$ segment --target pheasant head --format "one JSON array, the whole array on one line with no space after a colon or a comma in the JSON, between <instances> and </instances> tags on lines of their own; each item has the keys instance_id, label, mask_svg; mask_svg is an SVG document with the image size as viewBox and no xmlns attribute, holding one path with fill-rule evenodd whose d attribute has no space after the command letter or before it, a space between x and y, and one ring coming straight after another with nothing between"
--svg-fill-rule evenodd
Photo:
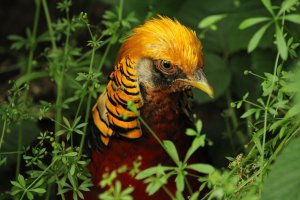
<instances>
[{"instance_id":1,"label":"pheasant head","mask_svg":"<svg viewBox=\"0 0 300 200\"><path fill-rule=\"evenodd\" d=\"M142 132L137 114L127 108L127 102L132 100L139 111L144 105L144 94L148 91L158 90L168 94L180 92L192 87L198 88L206 93L210 96L213 96L213 90L208 83L203 70L204 63L202 51L202 46L194 31L184 26L177 21L164 17L159 17L147 21L142 25L134 29L132 35L128 37L122 46L119 52L114 69L110 76L110 80L107 86L106 91L101 94L93 108L93 119L97 129L100 133L100 137L96 134L95 139L98 137L103 144L107 145L111 136L116 134L128 138L137 138L141 136ZM97 144L94 148L98 149Z\"/></svg>"},{"instance_id":2,"label":"pheasant head","mask_svg":"<svg viewBox=\"0 0 300 200\"><path fill-rule=\"evenodd\" d=\"M207 81L203 72L203 67L204 63L202 51L202 46L194 31L191 30L178 22L165 17L161 17L147 21L144 25L143 25L133 30L133 34L128 38L121 48L117 60L119 61L127 57L133 60L137 63L135 67L138 73L138 82L144 84L148 87L155 88L164 88L171 92L181 90L186 87L194 86L206 92L209 96L213 96L213 91Z\"/></svg>"}]
</instances>

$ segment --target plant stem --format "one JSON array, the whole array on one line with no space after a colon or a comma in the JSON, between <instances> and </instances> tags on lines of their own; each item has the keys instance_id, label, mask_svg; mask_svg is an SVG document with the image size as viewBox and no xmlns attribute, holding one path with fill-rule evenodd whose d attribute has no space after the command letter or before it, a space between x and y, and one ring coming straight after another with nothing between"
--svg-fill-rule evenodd
<instances>
[{"instance_id":1,"label":"plant stem","mask_svg":"<svg viewBox=\"0 0 300 200\"><path fill-rule=\"evenodd\" d=\"M53 30L52 28L52 24L49 12L48 6L46 0L42 0L42 2L43 6L46 19L49 32L51 40L51 42L53 50L56 50L57 49L56 44L56 43Z\"/></svg>"},{"instance_id":2,"label":"plant stem","mask_svg":"<svg viewBox=\"0 0 300 200\"><path fill-rule=\"evenodd\" d=\"M69 45L70 29L70 25L69 12L67 8L66 13L66 15L68 24L66 34L66 39L64 47L64 58L62 67L60 71L59 78L59 79L57 82L57 95L56 104L57 108L56 113L56 122L60 122L59 123L55 123L55 132L57 133L60 129L61 128L60 123L62 119L62 106L63 94L64 76L65 70L68 66L68 55ZM71 142L73 142L73 137L71 133ZM56 141L58 141L58 137L54 137L56 138Z\"/></svg>"},{"instance_id":3,"label":"plant stem","mask_svg":"<svg viewBox=\"0 0 300 200\"><path fill-rule=\"evenodd\" d=\"M31 40L31 44L29 54L27 68L26 72L27 74L31 73L32 69L32 64L34 51L36 47L36 37L38 24L40 12L40 0L36 0L36 7L34 21L32 35Z\"/></svg>"},{"instance_id":4,"label":"plant stem","mask_svg":"<svg viewBox=\"0 0 300 200\"><path fill-rule=\"evenodd\" d=\"M253 126L252 128L253 120L251 115L246 118L247 126L247 130L248 136L251 136L253 132ZM247 111L251 108L249 104L245 104L245 110Z\"/></svg>"},{"instance_id":5,"label":"plant stem","mask_svg":"<svg viewBox=\"0 0 300 200\"><path fill-rule=\"evenodd\" d=\"M120 1L120 2L118 14L118 19L120 23L122 19L123 6L123 2L125 1L121 0Z\"/></svg>"},{"instance_id":6,"label":"plant stem","mask_svg":"<svg viewBox=\"0 0 300 200\"><path fill-rule=\"evenodd\" d=\"M23 151L14 151L12 152L0 152L0 155L7 155L16 154L23 153Z\"/></svg>"},{"instance_id":7,"label":"plant stem","mask_svg":"<svg viewBox=\"0 0 300 200\"><path fill-rule=\"evenodd\" d=\"M55 122L56 120L55 127L55 132L56 134L60 129L60 123L62 119L62 105L63 89L63 71L62 74L60 76L58 81L57 82L57 91L56 106L57 106L56 111ZM58 138L55 133L55 137L56 141L58 141Z\"/></svg>"},{"instance_id":8,"label":"plant stem","mask_svg":"<svg viewBox=\"0 0 300 200\"><path fill-rule=\"evenodd\" d=\"M169 151L166 151L165 147L162 142L161 140L157 135L151 128L143 119L143 118L139 116L139 119L141 122L151 134L158 142L163 148L167 153Z\"/></svg>"},{"instance_id":9,"label":"plant stem","mask_svg":"<svg viewBox=\"0 0 300 200\"><path fill-rule=\"evenodd\" d=\"M104 64L105 59L102 59L105 58L106 58L111 48L112 44L113 43L109 42L106 48L101 60L100 61L99 66L98 64L97 72L100 72Z\"/></svg>"},{"instance_id":10,"label":"plant stem","mask_svg":"<svg viewBox=\"0 0 300 200\"><path fill-rule=\"evenodd\" d=\"M3 143L4 135L6 131L7 119L5 119L3 125L1 137L0 142L0 151Z\"/></svg>"},{"instance_id":11,"label":"plant stem","mask_svg":"<svg viewBox=\"0 0 300 200\"><path fill-rule=\"evenodd\" d=\"M235 131L238 138L240 142L240 144L245 144L247 140L246 139L244 135L241 131L238 130L238 121L237 116L234 110L231 106L230 104L232 101L231 95L229 91L227 91L226 94L227 105L229 110L229 116L231 120L233 129Z\"/></svg>"},{"instance_id":12,"label":"plant stem","mask_svg":"<svg viewBox=\"0 0 300 200\"><path fill-rule=\"evenodd\" d=\"M66 39L64 49L64 66L63 64L61 72L62 80L61 84L63 85L64 74L65 68L68 68L68 55L69 57L68 53L69 47L70 29L70 24L69 9L66 9L66 16L68 24L67 26ZM73 148L73 135L71 132L71 145ZM62 109L59 111L62 112ZM63 89L62 87L62 91L63 93ZM59 125L58 127L60 128ZM61 122L60 120L59 122Z\"/></svg>"},{"instance_id":13,"label":"plant stem","mask_svg":"<svg viewBox=\"0 0 300 200\"><path fill-rule=\"evenodd\" d=\"M21 124L19 124L18 127L18 144L17 151L19 152L17 156L16 171L16 180L20 172L21 160L21 153L19 153L23 151L21 151L22 143L22 131Z\"/></svg>"},{"instance_id":14,"label":"plant stem","mask_svg":"<svg viewBox=\"0 0 300 200\"><path fill-rule=\"evenodd\" d=\"M60 195L62 200L65 200L65 196L64 193L61 193ZM60 185L58 183L58 189L59 187L58 191L62 190L61 189ZM56 177L56 182L59 182L59 180L57 176Z\"/></svg>"},{"instance_id":15,"label":"plant stem","mask_svg":"<svg viewBox=\"0 0 300 200\"><path fill-rule=\"evenodd\" d=\"M36 184L36 183L49 169L54 165L57 160L58 159L54 159L50 165L34 180L28 187L26 187L20 199L21 200L25 197L24 196L29 189L35 184Z\"/></svg>"},{"instance_id":16,"label":"plant stem","mask_svg":"<svg viewBox=\"0 0 300 200\"><path fill-rule=\"evenodd\" d=\"M275 83L276 79L277 70L280 54L278 50L274 66L273 77L271 88L272 88L271 91L272 91L269 95L267 101L267 102L264 109L264 123L263 132L262 145L262 149L260 161L260 181L262 184L263 180L263 173L262 169L264 168L265 163L264 153L265 155L265 147L267 130L268 123L267 125L268 117L268 111L270 103L270 102L274 88ZM259 189L259 193L261 194L261 186Z\"/></svg>"},{"instance_id":17,"label":"plant stem","mask_svg":"<svg viewBox=\"0 0 300 200\"><path fill-rule=\"evenodd\" d=\"M174 196L168 188L164 185L163 184L162 188L171 199L173 200L176 198Z\"/></svg>"},{"instance_id":18,"label":"plant stem","mask_svg":"<svg viewBox=\"0 0 300 200\"><path fill-rule=\"evenodd\" d=\"M85 118L84 122L87 123L90 115L92 95L94 88L95 87L92 87L92 91L90 92L89 93L87 104L86 112L85 114ZM87 126L85 126L81 140L80 144L79 155L83 154L82 153L83 148L85 140L86 130L87 130ZM89 72L89 76L91 76L93 66L94 62L95 50L95 46L93 46L92 54L90 63ZM89 78L87 85L87 87L88 87L90 80ZM102 61L103 60L106 58L102 57Z\"/></svg>"},{"instance_id":19,"label":"plant stem","mask_svg":"<svg viewBox=\"0 0 300 200\"><path fill-rule=\"evenodd\" d=\"M193 193L191 186L186 177L185 175L184 177L184 181L188 189L190 195L194 194Z\"/></svg>"},{"instance_id":20,"label":"plant stem","mask_svg":"<svg viewBox=\"0 0 300 200\"><path fill-rule=\"evenodd\" d=\"M49 200L50 198L52 186L52 184L49 184L47 188L47 192L45 198L45 200Z\"/></svg>"}]
</instances>

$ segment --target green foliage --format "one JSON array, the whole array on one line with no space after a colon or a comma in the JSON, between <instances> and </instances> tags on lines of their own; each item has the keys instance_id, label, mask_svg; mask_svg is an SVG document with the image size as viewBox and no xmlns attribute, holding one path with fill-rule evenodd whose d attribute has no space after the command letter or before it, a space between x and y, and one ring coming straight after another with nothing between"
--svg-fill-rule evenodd
<instances>
[{"instance_id":1,"label":"green foliage","mask_svg":"<svg viewBox=\"0 0 300 200\"><path fill-rule=\"evenodd\" d=\"M186 129L186 137L192 137L191 146L187 149L183 158L179 158L179 150L171 140L161 140L139 115L140 121L148 130L174 162L172 166L163 166L159 163L141 171L142 158L138 157L132 166L124 166L104 172L99 186L104 192L99 195L99 199L108 199L131 200L134 187L124 188L117 176L125 172L147 184L146 191L150 196L163 189L173 199L186 199L185 192L189 192L189 199L235 199L297 199L299 195L299 130L300 104L299 77L295 69L299 68L299 0L286 0L278 2L268 0L254 1L228 0L212 4L210 0L200 1L195 0L183 1L105 1L114 7L104 12L101 29L91 24L86 13L72 14L72 0L61 0L56 4L61 16L54 22L51 18L46 0L36 0L33 28L26 27L25 36L10 35L11 49L26 52L26 61L20 66L21 75L15 82L11 82L11 88L0 105L0 164L2 177L13 164L16 158L16 177L10 181L10 191L0 195L0 198L8 196L20 199L49 199L55 187L58 198L65 199L65 193L72 195L73 199L84 199L83 193L90 190L92 183L90 175L87 170L88 160L83 152L86 131L92 103L105 88L106 79L102 69L106 63L113 63L109 56L118 54L114 50L137 24L158 13L174 16L194 29L201 29L200 37L203 42L207 77L215 89L214 107L222 105L222 115L226 125L225 136L231 138L230 142L223 142L220 131L216 131L222 143L233 148L232 157L227 157L229 164L220 170L208 163L191 163L190 159L198 149L204 148L211 143L210 134L204 136L202 129L209 125L199 120L195 121L195 128ZM43 101L35 102L29 89L32 83L41 78L49 78L56 86L56 94L54 102ZM39 131L36 123L42 119L51 120L55 126L55 131ZM213 101L200 92L195 90L194 102L203 103ZM168 190L166 183L174 179L177 191L174 195ZM198 179L199 187L193 192L189 182L190 177ZM88 38L84 47L78 42L83 32L88 32ZM46 23L48 29L42 33L38 32L40 23ZM140 115L133 102L128 102L128 108ZM218 147L220 155L225 157L222 147ZM217 126L221 123L214 119L213 125ZM40 15L44 15L45 21L41 21ZM128 117L121 114L124 119Z\"/></svg>"},{"instance_id":2,"label":"green foliage","mask_svg":"<svg viewBox=\"0 0 300 200\"><path fill-rule=\"evenodd\" d=\"M285 25L284 24L284 20L287 19L286 17L293 19L288 21L295 23L300 23L295 20L300 17L300 15L295 14L291 16L287 15L288 16L285 16L285 12L287 12L295 10L295 6L299 3L297 0L287 0L283 1L278 12L278 13L275 14L274 10L271 4L271 1L267 0L262 0L262 2L266 8L272 16L271 18L267 17L260 17L250 18L245 20L241 23L239 27L240 29L244 29L254 25L262 22L269 21L264 25L254 34L249 43L248 48L248 52L252 52L257 46L259 42L265 33L272 23L274 23L275 27L275 35L277 47L279 51L280 55L283 60L286 60L288 55L288 51L285 38L279 24Z\"/></svg>"},{"instance_id":3,"label":"green foliage","mask_svg":"<svg viewBox=\"0 0 300 200\"><path fill-rule=\"evenodd\" d=\"M116 18L110 17L107 13L103 22L106 27L99 36L94 34L86 13L82 13L78 15L70 16L72 1L66 0L59 1L56 8L66 16L52 23L46 0L37 0L33 30L27 28L26 37L12 35L8 37L13 43L11 48L18 50L22 48L29 51L28 64L25 69L25 73L19 78L8 93L7 100L1 104L1 119L0 162L1 166L13 163L13 157L17 155L16 181L11 181L12 187L10 194L20 199L33 199L43 195L48 199L53 183L57 189L57 194L64 200L66 192L72 194L73 199L84 199L83 192L88 191L92 184L87 168L88 162L86 156L82 153L88 118L90 111L92 98L96 98L99 93L103 91L100 81L102 77L101 69L112 45L128 32L131 27L131 23L137 21L133 14L123 17L121 13L124 5L120 4L115 13ZM43 101L38 104L32 104L28 90L30 82L43 77L48 77L54 81L57 86L57 94L55 104ZM86 26L91 38L86 44L92 49L83 53L83 48L75 46L76 32L81 31ZM55 132L41 132L38 137L35 122L46 117L55 123ZM45 15L48 31L38 36L37 31L38 22L42 7ZM51 47L47 47L42 51L43 59L34 58L34 51L41 42L51 42ZM61 114L66 110L70 110L70 104L79 103L73 119ZM96 67L95 63L96 51L107 44L105 53ZM131 189L120 191L120 183L116 183L115 189L119 191L120 199L127 199ZM25 160L26 175L20 175L21 159ZM33 71L34 63L45 66L43 71ZM79 114L85 101L87 103L84 120ZM74 139L75 135L81 138L79 146L75 145ZM37 142L34 146L30 144L36 136ZM25 133L30 135L23 140ZM84 70L88 64L88 71ZM51 112L56 113L54 118ZM64 142L60 140L64 136ZM106 36L106 41L102 40ZM12 126L17 123L17 127ZM31 128L26 128L30 124Z\"/></svg>"},{"instance_id":4,"label":"green foliage","mask_svg":"<svg viewBox=\"0 0 300 200\"><path fill-rule=\"evenodd\" d=\"M283 151L278 157L272 167L270 174L267 176L263 190L262 199L268 200L271 199L279 199L283 200L294 199L299 199L299 191L298 189L300 185L300 176L299 167L300 157L299 153L300 147L300 139L299 137L291 141Z\"/></svg>"},{"instance_id":5,"label":"green foliage","mask_svg":"<svg viewBox=\"0 0 300 200\"><path fill-rule=\"evenodd\" d=\"M199 119L195 124L196 130L191 129L187 129L186 134L194 137L192 144L188 150L183 161L180 160L178 154L176 147L172 141L166 140L160 142L167 153L172 159L176 165L175 167L171 166L165 166L157 165L159 166L150 167L138 173L139 174L135 178L139 180L144 179L144 182L148 184L146 190L149 195L152 195L156 192L168 182L169 178L174 175L176 176L175 180L177 191L176 195L179 195L180 199L182 199L184 190L186 186L191 187L187 181L187 177L192 175L196 176L189 171L191 170L203 174L212 174L215 170L211 165L202 163L193 163L191 164L187 162L191 156L199 147L203 147L205 142L205 135L201 134L202 123ZM194 196L198 196L200 191L195 192Z\"/></svg>"}]
</instances>

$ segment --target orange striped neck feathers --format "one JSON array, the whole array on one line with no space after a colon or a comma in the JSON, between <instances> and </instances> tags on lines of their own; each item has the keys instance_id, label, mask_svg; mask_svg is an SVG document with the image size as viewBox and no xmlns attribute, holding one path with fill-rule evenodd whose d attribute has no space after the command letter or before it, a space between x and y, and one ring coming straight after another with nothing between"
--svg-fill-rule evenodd
<instances>
[{"instance_id":1,"label":"orange striped neck feathers","mask_svg":"<svg viewBox=\"0 0 300 200\"><path fill-rule=\"evenodd\" d=\"M140 123L136 114L127 108L127 101L133 101L138 111L149 102L145 95L158 95L155 101L160 101L160 98L173 98L175 93L181 93L192 86L180 80L184 80L192 76L198 71L202 69L204 63L202 53L202 46L196 35L193 31L182 25L177 21L172 20L168 18L159 16L159 17L148 21L143 25L133 30L133 34L125 41L120 50L114 70L110 75L110 80L107 86L106 91L101 94L93 108L93 120L97 130L99 130L101 140L104 145L108 145L110 138L114 135L118 135L123 137L132 139L141 137L142 133ZM175 95L174 106L179 105L179 95ZM167 106L166 109L171 109Z\"/></svg>"}]
</instances>

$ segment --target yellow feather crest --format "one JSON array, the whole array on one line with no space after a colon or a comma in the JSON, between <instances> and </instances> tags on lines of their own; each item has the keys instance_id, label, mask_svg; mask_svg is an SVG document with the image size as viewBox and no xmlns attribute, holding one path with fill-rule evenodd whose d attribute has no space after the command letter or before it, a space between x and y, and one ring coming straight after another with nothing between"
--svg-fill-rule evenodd
<instances>
[{"instance_id":1,"label":"yellow feather crest","mask_svg":"<svg viewBox=\"0 0 300 200\"><path fill-rule=\"evenodd\" d=\"M160 59L167 60L179 66L184 72L188 74L193 72L204 64L202 52L202 46L194 31L181 24L176 20L165 17L159 15L157 18L153 18L147 21L142 25L134 29L132 35L127 38L127 39L120 49L118 60L127 57L137 60L144 57L145 58Z\"/></svg>"}]
</instances>

